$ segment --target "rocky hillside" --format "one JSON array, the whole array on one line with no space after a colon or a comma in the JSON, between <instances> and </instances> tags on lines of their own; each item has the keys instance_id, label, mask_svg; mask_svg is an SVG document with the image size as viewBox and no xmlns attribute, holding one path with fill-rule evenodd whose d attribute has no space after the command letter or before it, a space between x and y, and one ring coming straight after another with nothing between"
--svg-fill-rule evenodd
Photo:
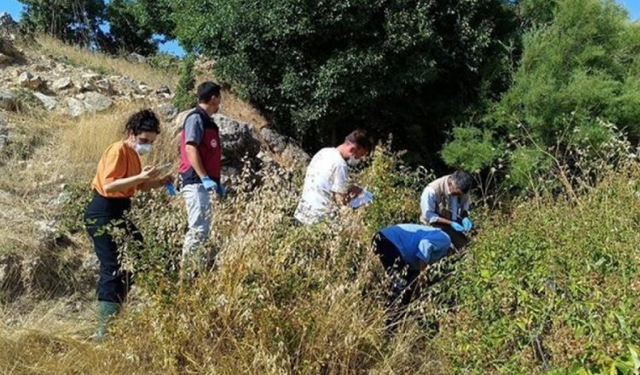
<instances>
[{"instance_id":1,"label":"rocky hillside","mask_svg":"<svg viewBox=\"0 0 640 375\"><path fill-rule=\"evenodd\" d=\"M95 259L87 249L80 230L77 238L70 238L61 229L64 225L61 212L73 195L70 189L75 186L88 186L102 144L117 137L126 115L141 107L152 107L165 124L164 141L152 160L177 161L175 150L179 130L186 112L180 113L172 103L176 73L156 71L138 57L134 60L116 59L67 46L45 37L28 40L19 39L18 25L4 12L0 17L0 171L6 178L0 190L0 302L15 302L25 296L42 298L92 290L95 271ZM225 112L214 116L220 126L223 145L224 180L232 186L242 176L249 176L266 166L290 169L308 162L308 155L288 138L277 133L247 104L228 93L224 93ZM88 150L79 150L87 140L79 140L79 147L67 140L75 138L93 138ZM198 75L204 79L211 79L206 70L210 63L200 62ZM243 168L248 166L250 170L243 174Z\"/></svg>"}]
</instances>

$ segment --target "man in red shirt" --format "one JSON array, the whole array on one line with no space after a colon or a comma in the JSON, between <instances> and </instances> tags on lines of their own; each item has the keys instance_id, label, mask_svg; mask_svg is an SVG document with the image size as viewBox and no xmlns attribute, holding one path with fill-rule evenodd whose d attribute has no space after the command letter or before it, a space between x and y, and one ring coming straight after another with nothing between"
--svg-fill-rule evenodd
<instances>
[{"instance_id":1,"label":"man in red shirt","mask_svg":"<svg viewBox=\"0 0 640 375\"><path fill-rule=\"evenodd\" d=\"M185 117L180 137L180 166L179 170L182 181L182 194L185 200L188 217L188 231L185 237L182 255L182 268L197 269L206 257L206 252L201 248L209 238L211 222L211 213L209 192L214 191L221 196L226 195L226 190L220 181L222 149L219 133L219 129L211 117L219 110L221 99L221 89L218 84L208 81L200 84L197 89L198 105Z\"/></svg>"}]
</instances>

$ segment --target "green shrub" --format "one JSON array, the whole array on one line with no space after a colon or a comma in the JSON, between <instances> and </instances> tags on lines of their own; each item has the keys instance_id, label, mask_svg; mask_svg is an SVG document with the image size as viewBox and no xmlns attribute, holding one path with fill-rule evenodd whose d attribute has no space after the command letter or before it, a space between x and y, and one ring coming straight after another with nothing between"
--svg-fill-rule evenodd
<instances>
[{"instance_id":1,"label":"green shrub","mask_svg":"<svg viewBox=\"0 0 640 375\"><path fill-rule=\"evenodd\" d=\"M482 129L482 134L493 134L493 140L483 139L484 146L494 143L507 150L506 160L509 164L513 183L522 188L532 187L532 181L542 186L556 171L549 168L551 159L557 159L559 165L572 165L575 154L598 159L601 149L618 138L618 131L611 132L609 124L613 124L634 142L640 139L640 116L636 106L629 104L640 97L639 73L640 25L630 22L621 7L613 1L587 0L562 0L548 3L548 8L539 9L542 13L554 15L547 23L545 15L534 16L537 26L530 29L524 36L524 51L511 86L477 128ZM464 132L454 132L453 139L444 149L445 161L452 166L459 164L461 144L469 139L469 129ZM463 156L472 165L490 165L504 155L480 152ZM523 3L522 11L531 12L537 1L531 0Z\"/></svg>"},{"instance_id":2,"label":"green shrub","mask_svg":"<svg viewBox=\"0 0 640 375\"><path fill-rule=\"evenodd\" d=\"M177 85L173 103L181 111L194 107L197 102L194 91L195 85L195 74L194 70L196 58L194 54L189 54L183 59L180 70L180 78Z\"/></svg>"},{"instance_id":3,"label":"green shrub","mask_svg":"<svg viewBox=\"0 0 640 375\"><path fill-rule=\"evenodd\" d=\"M333 137L341 137L345 123L354 123L369 127L382 135L393 132L398 146L415 151L427 148L439 149L443 134L453 119L459 118L469 106L477 101L481 87L492 95L503 90L510 70L507 46L517 33L512 4L497 0L481 1L431 1L333 0L325 2L294 2L282 0L261 1L249 4L245 1L187 0L176 6L176 33L182 44L201 51L216 61L216 75L232 86L235 91L265 111L282 132L315 147L330 143ZM424 161L429 155L417 154Z\"/></svg>"}]
</instances>

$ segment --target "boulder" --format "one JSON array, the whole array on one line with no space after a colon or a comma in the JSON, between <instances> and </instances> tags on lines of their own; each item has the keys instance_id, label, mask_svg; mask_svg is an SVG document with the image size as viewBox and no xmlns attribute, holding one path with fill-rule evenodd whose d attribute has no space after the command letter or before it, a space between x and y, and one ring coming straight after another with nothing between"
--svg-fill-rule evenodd
<instances>
[{"instance_id":1,"label":"boulder","mask_svg":"<svg viewBox=\"0 0 640 375\"><path fill-rule=\"evenodd\" d=\"M17 96L9 91L5 91L0 89L0 108L11 111L16 109L17 107Z\"/></svg>"},{"instance_id":2,"label":"boulder","mask_svg":"<svg viewBox=\"0 0 640 375\"><path fill-rule=\"evenodd\" d=\"M280 134L276 131L268 127L264 127L260 130L260 134L264 142L272 151L276 153L280 153L284 151L288 143L287 138Z\"/></svg>"},{"instance_id":3,"label":"boulder","mask_svg":"<svg viewBox=\"0 0 640 375\"><path fill-rule=\"evenodd\" d=\"M144 63L147 61L146 57L140 54L136 53L131 53L127 56L127 60L134 62L140 63Z\"/></svg>"},{"instance_id":4,"label":"boulder","mask_svg":"<svg viewBox=\"0 0 640 375\"><path fill-rule=\"evenodd\" d=\"M86 110L85 106L82 101L76 98L66 98L66 103L69 110L70 115L73 117L77 117L83 114Z\"/></svg>"},{"instance_id":5,"label":"boulder","mask_svg":"<svg viewBox=\"0 0 640 375\"><path fill-rule=\"evenodd\" d=\"M16 109L18 104L18 97L14 93L0 89L0 108L5 109L8 111L12 111Z\"/></svg>"},{"instance_id":6,"label":"boulder","mask_svg":"<svg viewBox=\"0 0 640 375\"><path fill-rule=\"evenodd\" d=\"M94 85L98 92L99 92L105 95L113 95L116 93L112 86L110 81L107 79L101 79L96 81L95 81Z\"/></svg>"},{"instance_id":7,"label":"boulder","mask_svg":"<svg viewBox=\"0 0 640 375\"><path fill-rule=\"evenodd\" d=\"M52 83L51 88L56 91L60 91L72 88L75 85L70 77L63 77L56 80Z\"/></svg>"},{"instance_id":8,"label":"boulder","mask_svg":"<svg viewBox=\"0 0 640 375\"><path fill-rule=\"evenodd\" d=\"M5 127L6 125L6 121L0 112L0 152L4 146L5 145L8 138L8 132Z\"/></svg>"},{"instance_id":9,"label":"boulder","mask_svg":"<svg viewBox=\"0 0 640 375\"><path fill-rule=\"evenodd\" d=\"M309 163L311 159L308 153L307 153L300 147L294 143L290 142L282 153L282 158L287 161L294 166L305 166Z\"/></svg>"},{"instance_id":10,"label":"boulder","mask_svg":"<svg viewBox=\"0 0 640 375\"><path fill-rule=\"evenodd\" d=\"M92 112L97 112L105 110L109 108L113 105L113 100L105 95L95 92L85 92L83 102L87 111Z\"/></svg>"},{"instance_id":11,"label":"boulder","mask_svg":"<svg viewBox=\"0 0 640 375\"><path fill-rule=\"evenodd\" d=\"M54 109L57 105L57 100L54 98L35 91L34 96L44 105L45 109L50 111Z\"/></svg>"},{"instance_id":12,"label":"boulder","mask_svg":"<svg viewBox=\"0 0 640 375\"><path fill-rule=\"evenodd\" d=\"M171 90L168 86L164 85L163 85L154 91L154 95L159 98L172 98L173 96Z\"/></svg>"},{"instance_id":13,"label":"boulder","mask_svg":"<svg viewBox=\"0 0 640 375\"><path fill-rule=\"evenodd\" d=\"M45 81L38 75L34 75L29 72L23 72L18 78L18 82L20 86L33 90L37 90L41 88L45 85Z\"/></svg>"},{"instance_id":14,"label":"boulder","mask_svg":"<svg viewBox=\"0 0 640 375\"><path fill-rule=\"evenodd\" d=\"M260 144L254 135L253 125L240 122L220 114L216 114L212 117L220 130L220 136L223 147L223 154L225 158L240 159L246 156L254 157L260 152Z\"/></svg>"},{"instance_id":15,"label":"boulder","mask_svg":"<svg viewBox=\"0 0 640 375\"><path fill-rule=\"evenodd\" d=\"M179 112L178 108L174 106L175 105L169 103L165 103L165 104L160 105L155 108L155 112L159 115L162 120L166 122L170 122L174 119L175 119Z\"/></svg>"}]
</instances>

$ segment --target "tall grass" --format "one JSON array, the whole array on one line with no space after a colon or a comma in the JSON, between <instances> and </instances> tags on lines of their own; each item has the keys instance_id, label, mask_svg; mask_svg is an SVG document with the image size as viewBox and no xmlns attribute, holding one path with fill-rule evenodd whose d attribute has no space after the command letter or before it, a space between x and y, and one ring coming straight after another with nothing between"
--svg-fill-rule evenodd
<instances>
[{"instance_id":1,"label":"tall grass","mask_svg":"<svg viewBox=\"0 0 640 375\"><path fill-rule=\"evenodd\" d=\"M507 216L497 214L478 224L480 231L468 253L429 269L432 281L393 336L385 328L385 275L369 247L372 232L383 225L418 217L416 204L423 175L400 169L394 156L378 150L372 165L358 178L376 193L376 202L364 211L345 211L335 223L299 229L290 224L301 176L275 170L263 170L262 184L256 191L242 184L228 200L215 203L212 241L206 247L216 257L213 266L193 281L180 281L175 265L178 258L186 220L180 200L170 200L161 190L139 198L132 216L147 238L144 251L127 250L126 263L137 272L137 297L130 302L105 343L98 346L84 340L91 332L88 326L74 335L11 328L0 334L0 353L0 368L17 374L40 373L71 373L98 374L110 372L181 374L538 374L569 367L608 371L627 350L640 341L640 297L638 243L640 171L636 166L606 175L597 187L573 200L547 197L533 205L526 201ZM18 345L29 345L29 350L16 358Z\"/></svg>"}]
</instances>

